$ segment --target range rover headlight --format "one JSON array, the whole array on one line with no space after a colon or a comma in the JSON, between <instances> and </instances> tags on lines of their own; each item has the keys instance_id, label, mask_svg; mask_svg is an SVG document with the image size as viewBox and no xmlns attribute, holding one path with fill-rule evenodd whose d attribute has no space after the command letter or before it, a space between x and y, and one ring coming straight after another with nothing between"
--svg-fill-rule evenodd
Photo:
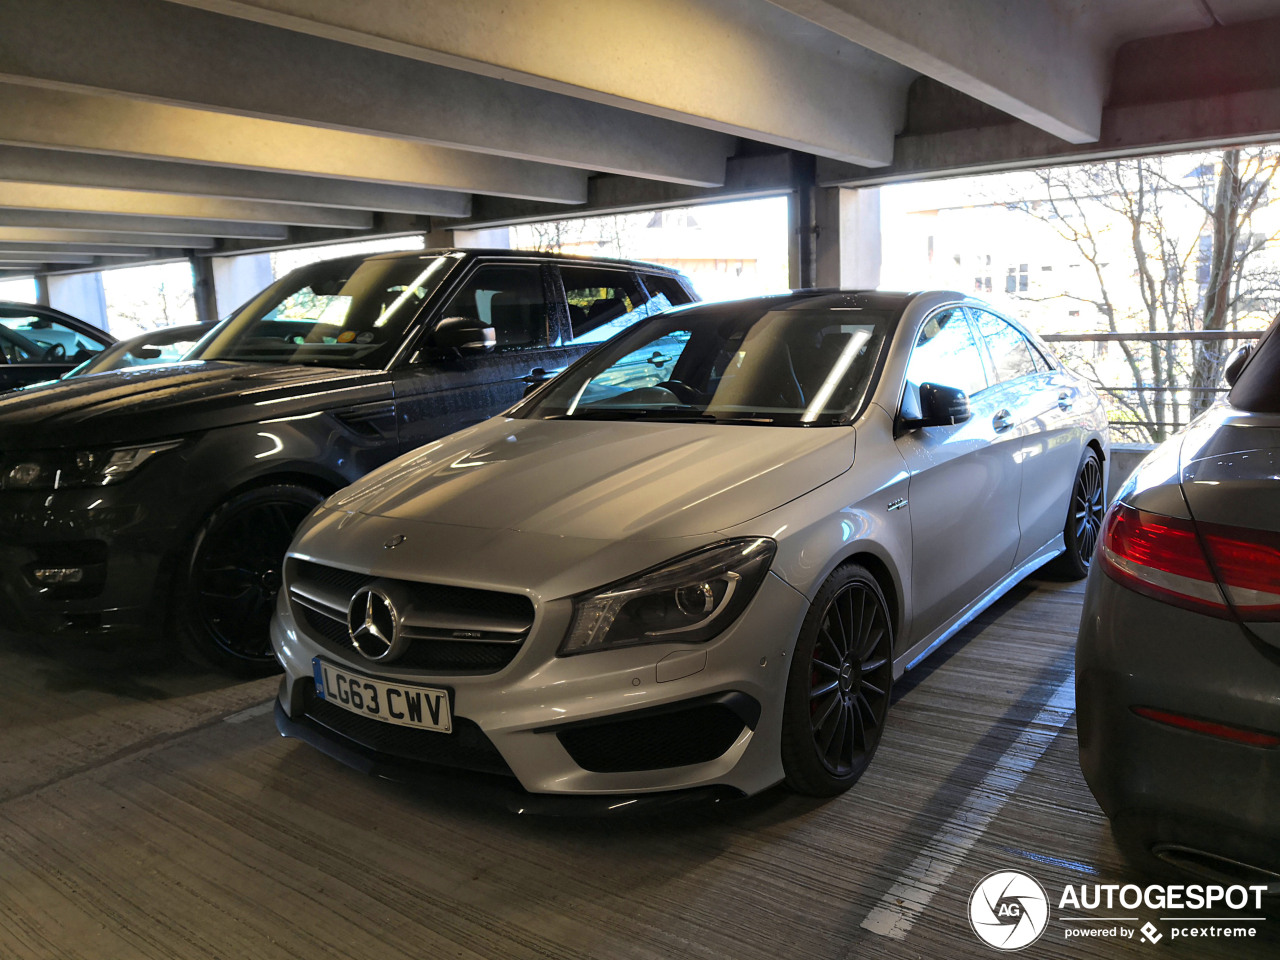
<instances>
[{"instance_id":1,"label":"range rover headlight","mask_svg":"<svg viewBox=\"0 0 1280 960\"><path fill-rule=\"evenodd\" d=\"M179 447L182 440L107 449L46 451L27 454L13 454L0 461L0 490L46 490L109 485L125 479L144 463L159 453Z\"/></svg>"},{"instance_id":2,"label":"range rover headlight","mask_svg":"<svg viewBox=\"0 0 1280 960\"><path fill-rule=\"evenodd\" d=\"M633 577L574 598L575 612L571 627L558 652L562 656L633 645L666 642L701 643L726 630L748 604L764 578L776 550L776 543L767 537L730 540L701 549Z\"/></svg>"}]
</instances>

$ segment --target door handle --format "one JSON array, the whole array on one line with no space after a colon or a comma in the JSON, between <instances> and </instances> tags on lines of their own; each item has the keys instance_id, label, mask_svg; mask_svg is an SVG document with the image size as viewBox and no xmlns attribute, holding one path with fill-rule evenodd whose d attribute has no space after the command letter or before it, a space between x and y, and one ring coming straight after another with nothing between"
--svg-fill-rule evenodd
<instances>
[{"instance_id":1,"label":"door handle","mask_svg":"<svg viewBox=\"0 0 1280 960\"><path fill-rule=\"evenodd\" d=\"M997 432L1002 432L1011 428L1015 425L1013 414L1008 409L1002 409L993 416L992 425Z\"/></svg>"},{"instance_id":2,"label":"door handle","mask_svg":"<svg viewBox=\"0 0 1280 960\"><path fill-rule=\"evenodd\" d=\"M552 374L540 367L535 367L530 370L529 374L522 378L522 382L529 384L539 384L550 378Z\"/></svg>"},{"instance_id":3,"label":"door handle","mask_svg":"<svg viewBox=\"0 0 1280 960\"><path fill-rule=\"evenodd\" d=\"M1074 401L1074 393L1070 391L1062 391L1058 397L1058 405L1061 410L1068 411L1072 408Z\"/></svg>"}]
</instances>

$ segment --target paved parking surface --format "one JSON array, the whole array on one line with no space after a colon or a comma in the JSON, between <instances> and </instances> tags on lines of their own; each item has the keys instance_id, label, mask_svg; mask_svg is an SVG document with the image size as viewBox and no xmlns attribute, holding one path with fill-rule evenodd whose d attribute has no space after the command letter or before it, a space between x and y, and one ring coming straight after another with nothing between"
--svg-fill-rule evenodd
<instances>
[{"instance_id":1,"label":"paved parking surface","mask_svg":"<svg viewBox=\"0 0 1280 960\"><path fill-rule=\"evenodd\" d=\"M233 682L162 662L0 637L0 959L23 958L571 958L994 957L969 928L967 900L977 881L997 869L1019 869L1039 879L1051 899L1049 928L1026 957L1274 957L1280 954L1280 913L1254 923L1255 939L1174 941L1170 924L1145 907L1119 926L1132 930L1152 920L1162 940L1066 939L1068 929L1116 927L1056 906L1064 883L1144 883L1123 866L1076 766L1071 659L1081 588L1033 581L1019 588L900 684L885 740L869 773L849 794L822 804L776 791L737 804L684 810L655 819L575 820L515 816L468 782L446 780L428 790L369 780L276 733L267 706L275 681Z\"/></svg>"}]
</instances>

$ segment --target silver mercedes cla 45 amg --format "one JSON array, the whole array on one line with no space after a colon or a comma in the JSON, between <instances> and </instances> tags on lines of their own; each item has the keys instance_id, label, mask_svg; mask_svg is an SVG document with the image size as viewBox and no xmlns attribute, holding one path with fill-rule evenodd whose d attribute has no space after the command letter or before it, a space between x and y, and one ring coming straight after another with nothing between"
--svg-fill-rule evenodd
<instances>
[{"instance_id":1,"label":"silver mercedes cla 45 amg","mask_svg":"<svg viewBox=\"0 0 1280 960\"><path fill-rule=\"evenodd\" d=\"M272 642L285 671L276 712L278 728L362 769L395 778L441 764L514 776L528 794L586 794L612 802L663 792L751 794L783 781L809 795L832 795L849 787L868 765L882 736L894 681L1018 581L1051 560L1069 578L1086 574L1103 512L1107 456L1106 418L1096 394L1022 327L958 293L805 293L678 309L646 319L596 349L505 413L405 455L334 495L303 523L288 553Z\"/></svg>"}]
</instances>

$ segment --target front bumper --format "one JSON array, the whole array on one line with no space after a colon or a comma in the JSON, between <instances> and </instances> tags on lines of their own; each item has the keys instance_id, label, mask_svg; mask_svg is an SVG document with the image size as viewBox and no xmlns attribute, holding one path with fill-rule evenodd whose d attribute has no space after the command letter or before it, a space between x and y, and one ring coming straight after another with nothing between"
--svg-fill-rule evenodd
<instances>
[{"instance_id":1,"label":"front bumper","mask_svg":"<svg viewBox=\"0 0 1280 960\"><path fill-rule=\"evenodd\" d=\"M328 742L335 757L371 773L404 767L405 760L510 774L527 793L591 796L638 795L716 787L749 796L782 780L779 733L791 649L808 605L803 596L771 573L740 618L718 637L702 645L658 644L564 657L554 656L573 614L568 600L544 604L518 654L505 668L488 675L455 675L369 663L353 651L342 654L304 630L283 594L272 628L272 642L285 670L279 697L284 735ZM373 743L377 728L355 728L315 707L313 664L318 656L346 669L381 679L447 687L453 691L454 734L400 731L392 748ZM707 742L708 726L718 723L727 746L708 760L682 740ZM659 737L678 765L664 767L644 739ZM640 756L632 770L610 757ZM724 711L743 719L736 735ZM354 717L365 724L388 727L380 721ZM688 737L680 737L680 724L689 721Z\"/></svg>"},{"instance_id":2,"label":"front bumper","mask_svg":"<svg viewBox=\"0 0 1280 960\"><path fill-rule=\"evenodd\" d=\"M1107 817L1143 833L1147 846L1173 845L1280 872L1280 749L1251 746L1167 725L1136 715L1131 708L1142 706L1280 736L1280 658L1251 641L1237 624L1172 607L1123 588L1095 565L1088 582L1077 649L1077 704L1081 771Z\"/></svg>"},{"instance_id":3,"label":"front bumper","mask_svg":"<svg viewBox=\"0 0 1280 960\"><path fill-rule=\"evenodd\" d=\"M163 614L163 605L154 602L164 558L171 549L176 517L172 516L175 499L171 495L148 496L148 487L136 487L132 480L116 486L38 492L0 491L0 622L15 629L50 634L109 636L154 630ZM83 572L78 583L49 586L36 581L33 570L46 567L77 568Z\"/></svg>"}]
</instances>

